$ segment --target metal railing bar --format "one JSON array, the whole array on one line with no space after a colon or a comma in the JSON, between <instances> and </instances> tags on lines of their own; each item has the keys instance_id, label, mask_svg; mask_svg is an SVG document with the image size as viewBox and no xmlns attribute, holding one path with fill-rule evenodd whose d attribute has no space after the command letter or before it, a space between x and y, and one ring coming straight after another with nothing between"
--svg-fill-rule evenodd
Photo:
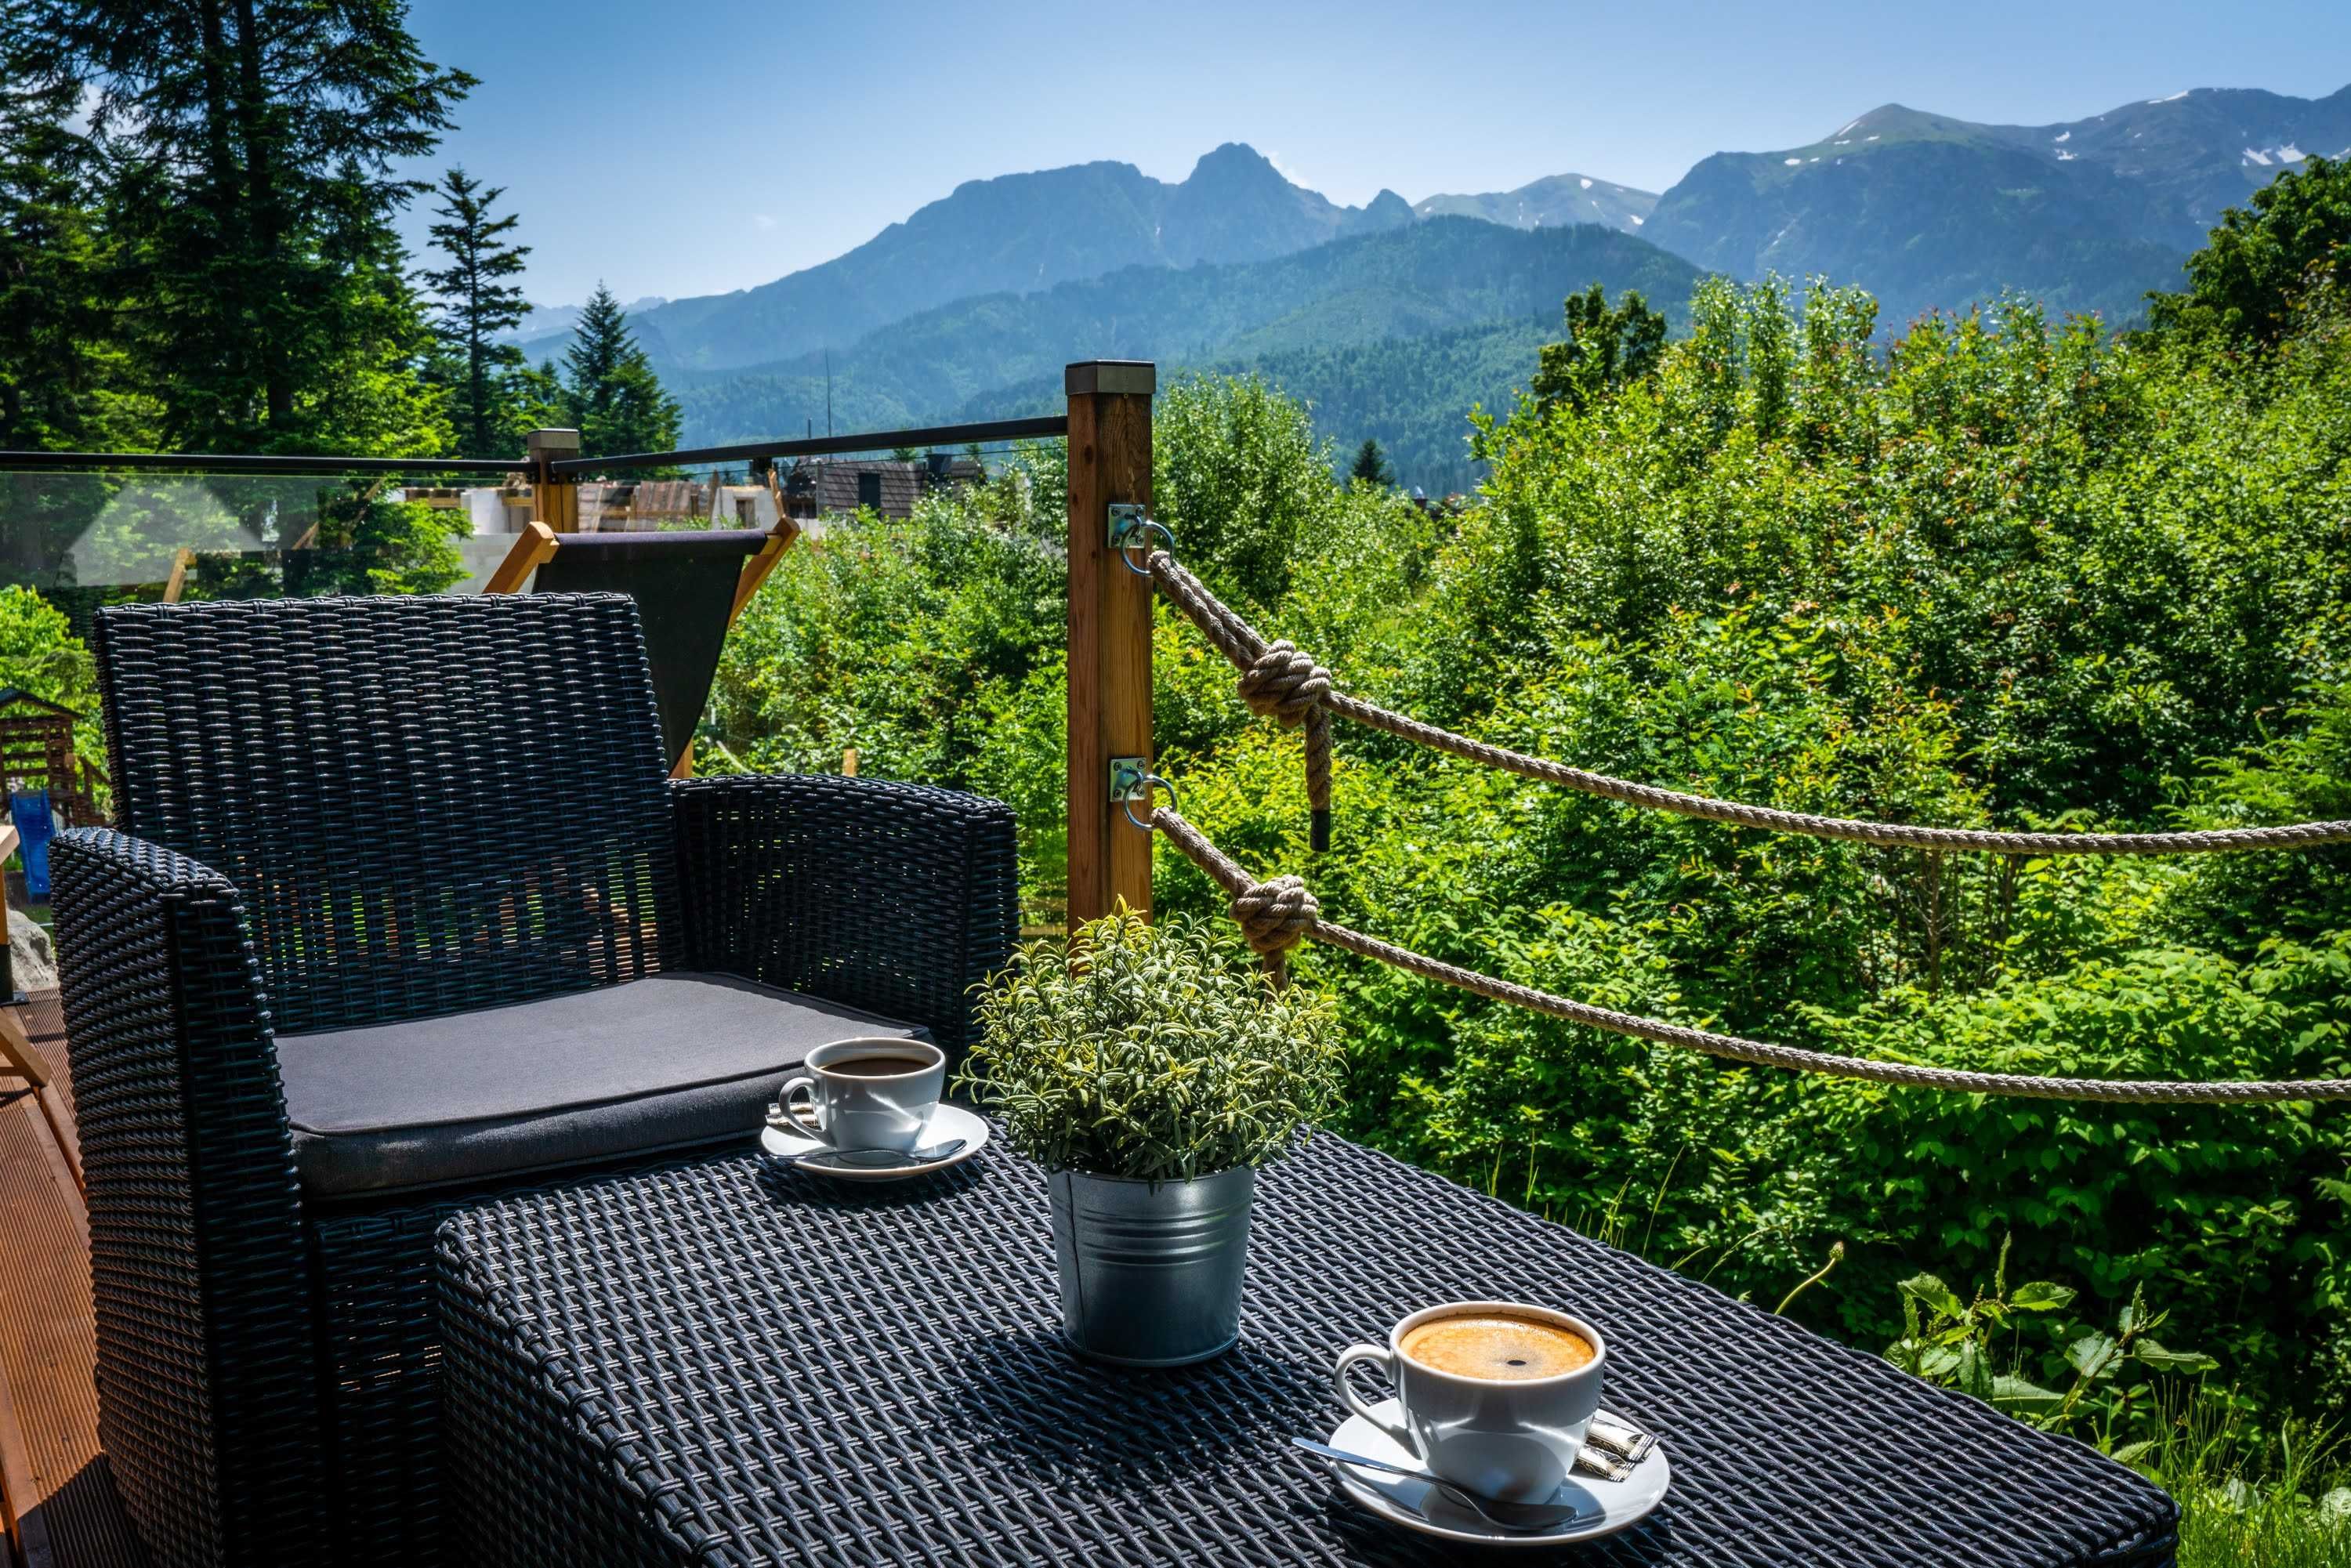
<instances>
[{"instance_id":1,"label":"metal railing bar","mask_svg":"<svg viewBox=\"0 0 2351 1568\"><path fill-rule=\"evenodd\" d=\"M176 470L195 474L298 476L383 474L427 476L444 475L507 476L531 473L532 464L519 459L423 459L339 457L285 455L235 455L0 451L0 471Z\"/></svg>"},{"instance_id":2,"label":"metal railing bar","mask_svg":"<svg viewBox=\"0 0 2351 1568\"><path fill-rule=\"evenodd\" d=\"M548 465L555 475L578 475L619 468L732 463L761 458L814 456L884 450L904 446L960 446L991 441L1066 437L1069 419L1064 414L917 429L747 444L669 452L561 459Z\"/></svg>"}]
</instances>

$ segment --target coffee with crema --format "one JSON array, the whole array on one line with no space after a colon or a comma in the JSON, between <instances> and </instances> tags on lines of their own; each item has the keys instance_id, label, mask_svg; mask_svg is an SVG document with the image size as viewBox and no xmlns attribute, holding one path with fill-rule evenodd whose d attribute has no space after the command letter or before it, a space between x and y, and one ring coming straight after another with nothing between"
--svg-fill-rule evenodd
<instances>
[{"instance_id":1,"label":"coffee with crema","mask_svg":"<svg viewBox=\"0 0 2351 1568\"><path fill-rule=\"evenodd\" d=\"M1510 1381L1552 1377L1578 1370L1594 1359L1594 1347L1580 1334L1545 1321L1505 1313L1467 1313L1438 1318L1417 1325L1404 1336L1399 1348L1406 1357L1438 1372L1473 1379Z\"/></svg>"}]
</instances>

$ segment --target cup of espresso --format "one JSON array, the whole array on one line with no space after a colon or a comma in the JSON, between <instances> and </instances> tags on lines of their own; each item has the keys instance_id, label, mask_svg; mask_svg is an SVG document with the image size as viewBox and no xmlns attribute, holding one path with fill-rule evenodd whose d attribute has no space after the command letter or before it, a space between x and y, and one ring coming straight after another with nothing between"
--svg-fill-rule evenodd
<instances>
[{"instance_id":1,"label":"cup of espresso","mask_svg":"<svg viewBox=\"0 0 2351 1568\"><path fill-rule=\"evenodd\" d=\"M946 1058L940 1049L923 1041L884 1037L848 1039L817 1047L807 1054L801 1073L788 1080L778 1092L778 1106L793 1124L806 1131L809 1125L795 1113L794 1096L805 1090L816 1122L812 1135L841 1150L880 1149L907 1154L916 1147L943 1092Z\"/></svg>"},{"instance_id":2,"label":"cup of espresso","mask_svg":"<svg viewBox=\"0 0 2351 1568\"><path fill-rule=\"evenodd\" d=\"M1393 1328L1386 1346L1356 1343L1339 1354L1334 1371L1337 1396L1354 1414L1387 1433L1437 1476L1472 1491L1508 1501L1540 1501L1549 1498L1568 1476L1600 1403L1606 1355L1601 1335L1583 1321L1546 1308L1499 1301L1460 1301L1426 1308L1405 1317ZM1349 1369L1359 1362L1378 1364L1396 1388L1400 1419L1385 1419L1364 1403L1349 1381Z\"/></svg>"}]
</instances>

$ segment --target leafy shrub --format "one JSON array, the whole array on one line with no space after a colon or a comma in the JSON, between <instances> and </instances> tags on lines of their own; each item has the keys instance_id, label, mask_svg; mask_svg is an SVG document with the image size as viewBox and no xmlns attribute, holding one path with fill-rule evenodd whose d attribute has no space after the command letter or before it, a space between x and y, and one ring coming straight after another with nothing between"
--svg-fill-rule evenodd
<instances>
[{"instance_id":1,"label":"leafy shrub","mask_svg":"<svg viewBox=\"0 0 2351 1568\"><path fill-rule=\"evenodd\" d=\"M1633 778L1807 810L1969 826L2161 829L2351 816L2351 329L2319 299L2271 352L2240 359L2186 333L2115 340L2011 301L1877 345L1867 296L1816 285L1803 301L1713 282L1646 382L1481 423L1485 504L1446 517L1332 480L1302 421L1247 384L1201 382L1163 408L1160 514L1179 517L1180 549L1268 633L1297 640L1353 690L1521 748ZM1251 868L1304 873L1331 916L1448 959L1596 1002L1834 1051L1992 1071L2168 1079L2334 1076L2351 1071L2351 851L2150 860L1923 855L1694 823L1542 788L1339 727L1334 850L1309 854L1298 737L1243 713L1223 662L1163 609L1154 647L1160 761L1192 819ZM2011 1234L2015 1275L2078 1291L2074 1317L2112 1326L2140 1291L2172 1314L2165 1335L2215 1354L2256 1424L2351 1415L2351 1120L2339 1106L2158 1107L1989 1101L1730 1066L1483 1002L1332 952L1305 950L1293 969L1343 1019L1352 1094L1334 1126L1769 1304L1843 1243L1846 1261L1789 1310L1849 1342L1880 1348L1901 1336L1900 1281L1991 1278ZM1060 875L1060 578L1000 538L1051 537L1005 492L927 509L911 525L847 527L778 573L730 651L717 728L748 759L831 768L855 743L872 770L978 784L1019 801L1032 894ZM1223 895L1174 853L1157 862L1158 906L1221 920Z\"/></svg>"},{"instance_id":2,"label":"leafy shrub","mask_svg":"<svg viewBox=\"0 0 2351 1568\"><path fill-rule=\"evenodd\" d=\"M1904 1335L1886 1351L1886 1360L1921 1378L1959 1390L2051 1432L2087 1427L2104 1448L2126 1461L2153 1448L2156 1438L2116 1439L2145 1424L2144 1415L2154 1411L2157 1376L2201 1375L2218 1365L2210 1355L2167 1347L2153 1336L2168 1314L2147 1308L2143 1287L2135 1291L2110 1333L2060 1317L2078 1292L2048 1281L2007 1285L2008 1245L2004 1240L1992 1288L1965 1301L1939 1278L1926 1273L1901 1282ZM2062 1391L2043 1381L2065 1383Z\"/></svg>"},{"instance_id":3,"label":"leafy shrub","mask_svg":"<svg viewBox=\"0 0 2351 1568\"><path fill-rule=\"evenodd\" d=\"M1170 917L1155 925L1123 908L1081 927L1069 942L1040 941L1023 946L1008 970L991 981L978 1006L978 1033L959 1082L1003 1116L1013 1146L1050 1168L1154 1181L1183 1180L1278 1158L1337 1104L1342 1054L1329 1002L1302 988L1278 987L1226 933L1220 942L1204 922Z\"/></svg>"}]
</instances>

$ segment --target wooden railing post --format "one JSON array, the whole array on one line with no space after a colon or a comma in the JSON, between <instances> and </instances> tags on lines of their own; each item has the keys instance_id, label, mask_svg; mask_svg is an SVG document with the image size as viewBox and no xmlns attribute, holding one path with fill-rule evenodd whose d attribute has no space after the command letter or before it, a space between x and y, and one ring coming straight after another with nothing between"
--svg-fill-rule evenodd
<instances>
[{"instance_id":1,"label":"wooden railing post","mask_svg":"<svg viewBox=\"0 0 2351 1568\"><path fill-rule=\"evenodd\" d=\"M1122 504L1149 507L1153 469L1152 413L1156 369L1149 362L1097 360L1067 367L1069 486L1068 722L1068 922L1072 926L1108 913L1119 899L1147 914L1152 891L1152 836L1132 825L1110 796L1113 758L1152 759L1152 593L1148 580L1129 570L1110 544L1110 507Z\"/></svg>"},{"instance_id":2,"label":"wooden railing post","mask_svg":"<svg viewBox=\"0 0 2351 1568\"><path fill-rule=\"evenodd\" d=\"M578 532L579 521L578 485L574 475L552 473L549 465L555 461L579 456L580 436L578 430L551 428L531 431L527 436L527 456L533 465L534 517L557 534Z\"/></svg>"}]
</instances>

